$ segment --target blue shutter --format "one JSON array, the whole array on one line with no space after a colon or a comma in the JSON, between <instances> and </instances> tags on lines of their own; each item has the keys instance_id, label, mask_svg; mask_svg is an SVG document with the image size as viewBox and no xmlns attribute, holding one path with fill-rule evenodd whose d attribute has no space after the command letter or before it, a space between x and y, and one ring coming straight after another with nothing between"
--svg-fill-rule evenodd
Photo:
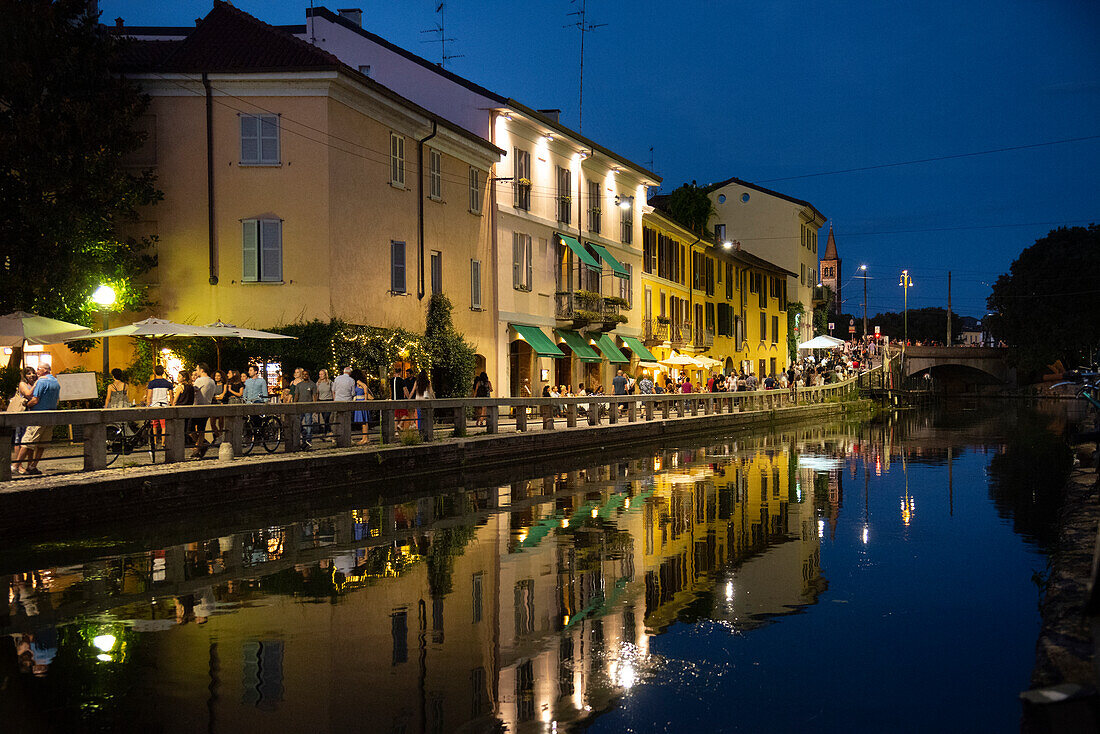
<instances>
[{"instance_id":1,"label":"blue shutter","mask_svg":"<svg viewBox=\"0 0 1100 734\"><path fill-rule=\"evenodd\" d=\"M243 252L243 258L242 281L253 282L259 280L259 235L258 228L260 223L256 220L246 220L242 222L243 228L242 246Z\"/></svg>"},{"instance_id":2,"label":"blue shutter","mask_svg":"<svg viewBox=\"0 0 1100 734\"><path fill-rule=\"evenodd\" d=\"M257 163L260 159L260 144L259 117L252 115L240 115L241 143L241 163Z\"/></svg>"},{"instance_id":3,"label":"blue shutter","mask_svg":"<svg viewBox=\"0 0 1100 734\"><path fill-rule=\"evenodd\" d=\"M261 246L260 251L261 270L260 275L262 281L269 282L277 282L282 281L282 265L281 220L261 220L260 237Z\"/></svg>"}]
</instances>

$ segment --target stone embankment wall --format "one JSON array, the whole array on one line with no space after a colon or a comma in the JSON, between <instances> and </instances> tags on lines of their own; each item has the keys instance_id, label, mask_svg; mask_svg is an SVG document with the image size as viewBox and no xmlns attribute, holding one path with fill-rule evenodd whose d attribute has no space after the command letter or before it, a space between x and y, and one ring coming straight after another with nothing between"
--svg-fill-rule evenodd
<instances>
[{"instance_id":1,"label":"stone embankment wall","mask_svg":"<svg viewBox=\"0 0 1100 734\"><path fill-rule=\"evenodd\" d=\"M308 512L374 497L392 497L408 491L411 483L447 487L476 487L509 482L507 475L541 476L563 470L570 463L611 463L641 446L656 445L682 437L770 429L775 426L809 420L830 420L869 405L865 402L815 404L758 411L522 433L472 436L409 446L401 445L247 457L223 463L212 461L91 472L19 482L0 493L0 536L12 542L22 537L68 537L102 529L176 522L198 515L208 518L255 515L257 508L280 503Z\"/></svg>"}]
</instances>

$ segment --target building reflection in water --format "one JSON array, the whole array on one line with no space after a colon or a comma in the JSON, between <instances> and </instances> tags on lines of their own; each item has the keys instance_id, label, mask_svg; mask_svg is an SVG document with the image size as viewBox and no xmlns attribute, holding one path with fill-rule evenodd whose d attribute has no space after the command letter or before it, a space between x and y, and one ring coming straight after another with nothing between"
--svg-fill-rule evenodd
<instances>
[{"instance_id":1,"label":"building reflection in water","mask_svg":"<svg viewBox=\"0 0 1100 734\"><path fill-rule=\"evenodd\" d=\"M650 653L650 639L675 623L711 619L740 634L814 602L827 584L821 573L820 542L835 531L842 503L844 469L889 472L892 440L889 429L856 428L816 428L684 450L666 450L644 459L589 468L511 485L427 497L84 563L17 574L10 582L5 651L26 673L19 691L54 723L76 724L87 716L101 724L172 731L249 731L272 725L287 731L344 729L407 732L563 730L606 709L666 663ZM871 537L865 495L862 543ZM80 701L61 712L56 701Z\"/></svg>"}]
</instances>

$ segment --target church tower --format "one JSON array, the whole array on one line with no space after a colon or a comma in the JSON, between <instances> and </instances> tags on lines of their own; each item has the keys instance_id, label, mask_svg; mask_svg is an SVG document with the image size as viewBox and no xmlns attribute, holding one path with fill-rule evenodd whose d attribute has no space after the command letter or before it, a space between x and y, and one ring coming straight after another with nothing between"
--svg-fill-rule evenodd
<instances>
[{"instance_id":1,"label":"church tower","mask_svg":"<svg viewBox=\"0 0 1100 734\"><path fill-rule=\"evenodd\" d=\"M821 283L831 289L835 297L833 311L840 314L842 305L841 282L841 260L838 255L834 237L834 232L831 223L826 248L820 264Z\"/></svg>"}]
</instances>

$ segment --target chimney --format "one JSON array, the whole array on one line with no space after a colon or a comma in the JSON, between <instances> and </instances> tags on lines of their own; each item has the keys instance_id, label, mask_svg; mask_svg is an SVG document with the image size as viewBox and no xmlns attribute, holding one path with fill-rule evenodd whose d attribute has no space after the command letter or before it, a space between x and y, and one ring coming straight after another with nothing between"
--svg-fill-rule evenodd
<instances>
[{"instance_id":1,"label":"chimney","mask_svg":"<svg viewBox=\"0 0 1100 734\"><path fill-rule=\"evenodd\" d=\"M560 122L561 109L540 109L536 112L538 112L551 120L556 123Z\"/></svg>"},{"instance_id":2,"label":"chimney","mask_svg":"<svg viewBox=\"0 0 1100 734\"><path fill-rule=\"evenodd\" d=\"M362 27L362 10L358 8L348 8L344 9L338 9L339 16L354 23L358 27Z\"/></svg>"},{"instance_id":3,"label":"chimney","mask_svg":"<svg viewBox=\"0 0 1100 734\"><path fill-rule=\"evenodd\" d=\"M115 29L122 29L124 26L124 19L121 17L117 17L115 20Z\"/></svg>"}]
</instances>

